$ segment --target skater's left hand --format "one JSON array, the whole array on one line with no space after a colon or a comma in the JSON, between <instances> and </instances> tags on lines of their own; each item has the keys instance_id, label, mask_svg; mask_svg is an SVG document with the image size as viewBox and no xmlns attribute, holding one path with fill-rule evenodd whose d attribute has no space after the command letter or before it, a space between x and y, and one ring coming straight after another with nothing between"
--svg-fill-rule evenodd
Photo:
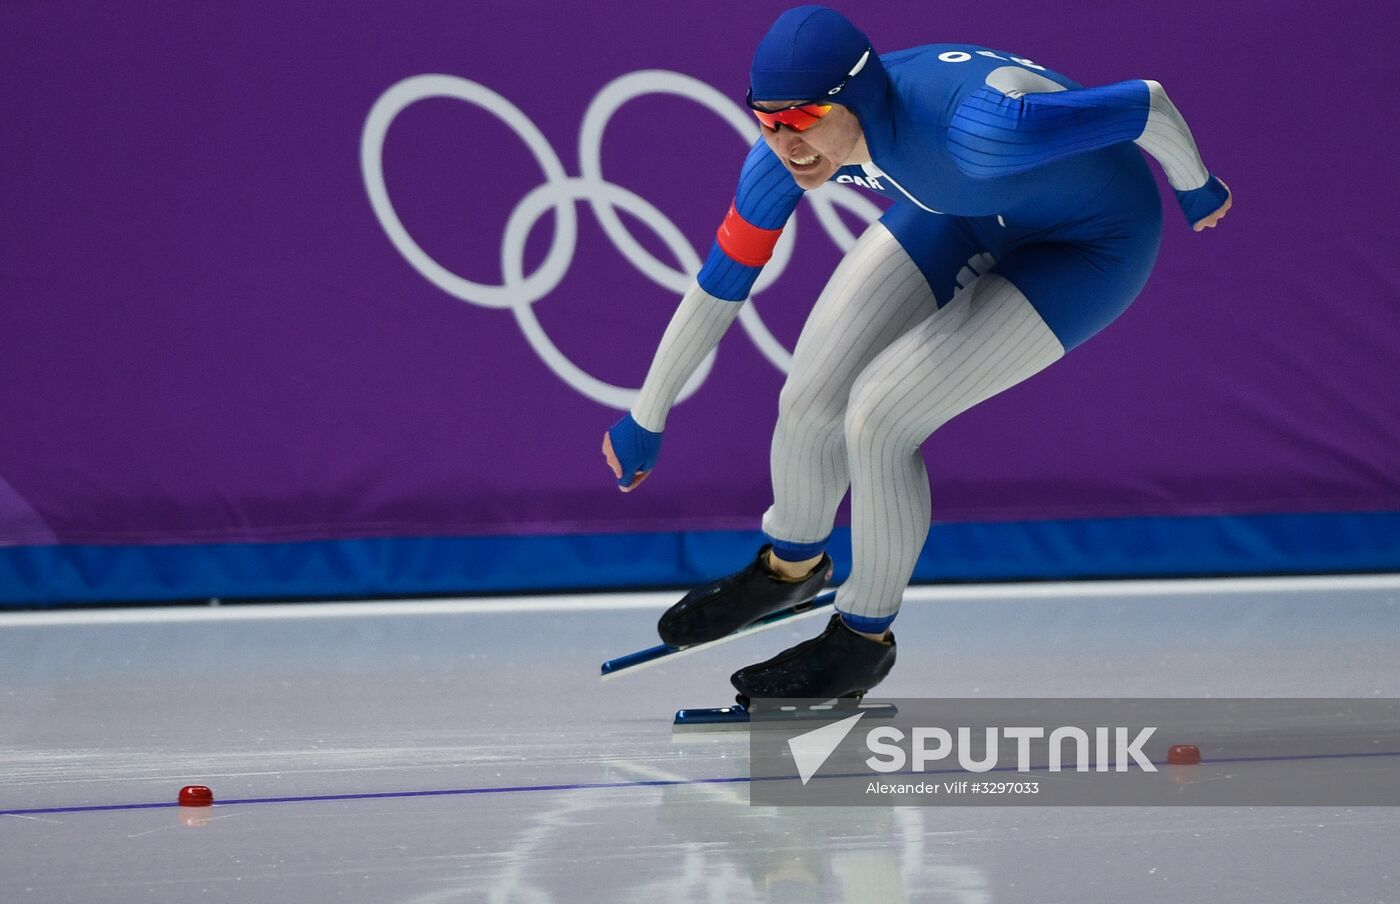
<instances>
[{"instance_id":1,"label":"skater's left hand","mask_svg":"<svg viewBox=\"0 0 1400 904\"><path fill-rule=\"evenodd\" d=\"M649 475L655 464L660 452L662 433L648 430L637 423L630 412L603 435L602 452L617 481L621 492L630 492L641 484Z\"/></svg>"},{"instance_id":2,"label":"skater's left hand","mask_svg":"<svg viewBox=\"0 0 1400 904\"><path fill-rule=\"evenodd\" d=\"M1223 205L1206 217L1194 224L1193 231L1200 232L1207 228L1213 228L1226 215L1232 204L1232 196L1227 185L1220 179L1220 184L1225 188L1226 196Z\"/></svg>"},{"instance_id":3,"label":"skater's left hand","mask_svg":"<svg viewBox=\"0 0 1400 904\"><path fill-rule=\"evenodd\" d=\"M1200 232L1207 228L1212 228L1224 217L1232 205L1232 193L1226 184L1216 176L1210 175L1205 184L1198 188L1186 191L1177 190L1175 194L1188 222L1194 231Z\"/></svg>"}]
</instances>

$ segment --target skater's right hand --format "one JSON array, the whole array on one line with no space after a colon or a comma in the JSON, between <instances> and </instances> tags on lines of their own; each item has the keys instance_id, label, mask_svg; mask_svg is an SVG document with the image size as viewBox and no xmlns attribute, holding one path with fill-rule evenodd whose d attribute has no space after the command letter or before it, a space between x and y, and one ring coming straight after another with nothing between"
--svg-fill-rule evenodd
<instances>
[{"instance_id":1,"label":"skater's right hand","mask_svg":"<svg viewBox=\"0 0 1400 904\"><path fill-rule=\"evenodd\" d=\"M629 492L638 486L647 478L654 467L661 448L662 433L648 430L640 426L629 412L603 435L602 451L608 464L618 481L619 490Z\"/></svg>"}]
</instances>

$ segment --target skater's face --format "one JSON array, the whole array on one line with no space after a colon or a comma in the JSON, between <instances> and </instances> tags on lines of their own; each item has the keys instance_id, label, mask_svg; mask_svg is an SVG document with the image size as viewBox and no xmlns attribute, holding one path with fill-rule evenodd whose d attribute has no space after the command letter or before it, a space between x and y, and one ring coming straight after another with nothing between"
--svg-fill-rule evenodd
<instances>
[{"instance_id":1,"label":"skater's face","mask_svg":"<svg viewBox=\"0 0 1400 904\"><path fill-rule=\"evenodd\" d=\"M839 167L847 164L869 162L869 157L859 119L844 106L837 104L802 132L781 124L776 128L760 125L764 140L803 189L814 189L828 181ZM755 106L770 110L776 110L791 106L798 101L757 102Z\"/></svg>"}]
</instances>

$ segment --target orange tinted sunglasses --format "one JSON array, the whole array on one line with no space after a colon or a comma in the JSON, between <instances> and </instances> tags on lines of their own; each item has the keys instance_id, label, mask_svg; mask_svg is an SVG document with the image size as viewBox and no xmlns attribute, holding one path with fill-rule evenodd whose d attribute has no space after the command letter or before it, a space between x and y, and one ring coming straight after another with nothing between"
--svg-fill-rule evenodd
<instances>
[{"instance_id":1,"label":"orange tinted sunglasses","mask_svg":"<svg viewBox=\"0 0 1400 904\"><path fill-rule=\"evenodd\" d=\"M766 129L776 131L779 125L785 125L797 132L805 131L810 128L831 111L833 104L801 103L775 110L765 110L754 105L751 88L746 99L747 104L758 120Z\"/></svg>"},{"instance_id":2,"label":"orange tinted sunglasses","mask_svg":"<svg viewBox=\"0 0 1400 904\"><path fill-rule=\"evenodd\" d=\"M808 102L796 104L776 110L766 110L758 107L754 104L752 86L746 94L746 104L754 113L759 122L767 129L776 131L779 125L786 125L795 131L801 132L810 128L831 111L833 105ZM872 53L872 47L867 47L842 81L833 88L826 92L827 97L837 95L865 66Z\"/></svg>"}]
</instances>

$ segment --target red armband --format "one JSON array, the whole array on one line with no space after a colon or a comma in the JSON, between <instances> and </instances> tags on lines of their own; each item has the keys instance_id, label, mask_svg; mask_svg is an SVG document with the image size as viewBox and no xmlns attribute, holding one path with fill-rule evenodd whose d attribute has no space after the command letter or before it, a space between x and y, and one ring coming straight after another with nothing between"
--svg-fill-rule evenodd
<instances>
[{"instance_id":1,"label":"red armband","mask_svg":"<svg viewBox=\"0 0 1400 904\"><path fill-rule=\"evenodd\" d=\"M762 267L770 258L783 229L762 229L749 223L740 215L733 202L717 233L718 244L725 254L738 263L752 267Z\"/></svg>"}]
</instances>

